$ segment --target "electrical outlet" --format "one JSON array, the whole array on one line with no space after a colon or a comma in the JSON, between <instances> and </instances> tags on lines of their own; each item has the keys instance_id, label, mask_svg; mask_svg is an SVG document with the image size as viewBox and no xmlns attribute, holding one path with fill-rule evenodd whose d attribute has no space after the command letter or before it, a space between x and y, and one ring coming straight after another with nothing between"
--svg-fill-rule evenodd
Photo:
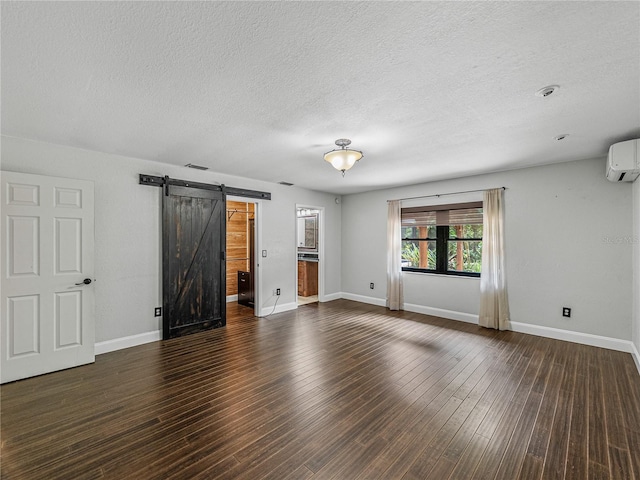
<instances>
[{"instance_id":1,"label":"electrical outlet","mask_svg":"<svg viewBox=\"0 0 640 480\"><path fill-rule=\"evenodd\" d=\"M160 317L162 314L162 308L160 307L156 307L154 310L154 316L156 317Z\"/></svg>"},{"instance_id":2,"label":"electrical outlet","mask_svg":"<svg viewBox=\"0 0 640 480\"><path fill-rule=\"evenodd\" d=\"M567 307L563 307L562 312L562 316L565 317L571 317L571 308Z\"/></svg>"},{"instance_id":3,"label":"electrical outlet","mask_svg":"<svg viewBox=\"0 0 640 480\"><path fill-rule=\"evenodd\" d=\"M277 288L276 291L276 296L280 296L281 292L280 288Z\"/></svg>"},{"instance_id":4,"label":"electrical outlet","mask_svg":"<svg viewBox=\"0 0 640 480\"><path fill-rule=\"evenodd\" d=\"M370 289L374 289L374 284L372 281L370 284L370 288L369 286Z\"/></svg>"}]
</instances>

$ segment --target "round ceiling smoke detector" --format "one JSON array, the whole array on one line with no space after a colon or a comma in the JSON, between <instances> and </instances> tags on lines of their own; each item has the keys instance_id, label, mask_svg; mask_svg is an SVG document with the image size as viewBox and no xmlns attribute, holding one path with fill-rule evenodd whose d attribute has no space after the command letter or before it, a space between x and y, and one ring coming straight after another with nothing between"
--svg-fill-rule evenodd
<instances>
[{"instance_id":1,"label":"round ceiling smoke detector","mask_svg":"<svg viewBox=\"0 0 640 480\"><path fill-rule=\"evenodd\" d=\"M551 95L559 89L559 85L551 85L542 88L535 93L536 96L543 97L547 97Z\"/></svg>"}]
</instances>

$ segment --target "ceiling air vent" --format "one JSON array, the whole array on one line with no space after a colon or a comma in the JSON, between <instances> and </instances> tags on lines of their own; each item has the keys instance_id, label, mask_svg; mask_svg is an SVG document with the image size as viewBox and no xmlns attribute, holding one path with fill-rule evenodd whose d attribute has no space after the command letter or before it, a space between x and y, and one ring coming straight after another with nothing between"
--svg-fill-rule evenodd
<instances>
[{"instance_id":1,"label":"ceiling air vent","mask_svg":"<svg viewBox=\"0 0 640 480\"><path fill-rule=\"evenodd\" d=\"M208 167L203 166L192 164L193 163L189 163L184 166L187 167L199 170L207 170L210 168Z\"/></svg>"},{"instance_id":2,"label":"ceiling air vent","mask_svg":"<svg viewBox=\"0 0 640 480\"><path fill-rule=\"evenodd\" d=\"M277 183L279 183L279 184L287 186L292 186L295 184L283 181L281 181Z\"/></svg>"}]
</instances>

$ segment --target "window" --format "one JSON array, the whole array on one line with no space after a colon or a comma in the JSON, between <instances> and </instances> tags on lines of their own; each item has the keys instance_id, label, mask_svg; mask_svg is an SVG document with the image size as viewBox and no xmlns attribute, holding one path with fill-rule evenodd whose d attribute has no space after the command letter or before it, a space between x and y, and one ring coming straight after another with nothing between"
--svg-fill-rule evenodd
<instances>
[{"instance_id":1,"label":"window","mask_svg":"<svg viewBox=\"0 0 640 480\"><path fill-rule=\"evenodd\" d=\"M468 276L480 276L481 267L483 219L482 202L423 207L402 208L401 212L402 244L402 271L409 271Z\"/></svg>"}]
</instances>

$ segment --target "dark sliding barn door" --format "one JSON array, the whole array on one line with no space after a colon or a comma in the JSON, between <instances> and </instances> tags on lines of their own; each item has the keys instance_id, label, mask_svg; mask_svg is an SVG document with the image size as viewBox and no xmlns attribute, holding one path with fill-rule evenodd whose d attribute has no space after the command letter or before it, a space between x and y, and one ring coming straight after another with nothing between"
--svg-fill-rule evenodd
<instances>
[{"instance_id":1,"label":"dark sliding barn door","mask_svg":"<svg viewBox=\"0 0 640 480\"><path fill-rule=\"evenodd\" d=\"M226 325L226 272L224 259L226 246L225 197L221 190L199 188L167 184L163 199L163 340Z\"/></svg>"}]
</instances>

